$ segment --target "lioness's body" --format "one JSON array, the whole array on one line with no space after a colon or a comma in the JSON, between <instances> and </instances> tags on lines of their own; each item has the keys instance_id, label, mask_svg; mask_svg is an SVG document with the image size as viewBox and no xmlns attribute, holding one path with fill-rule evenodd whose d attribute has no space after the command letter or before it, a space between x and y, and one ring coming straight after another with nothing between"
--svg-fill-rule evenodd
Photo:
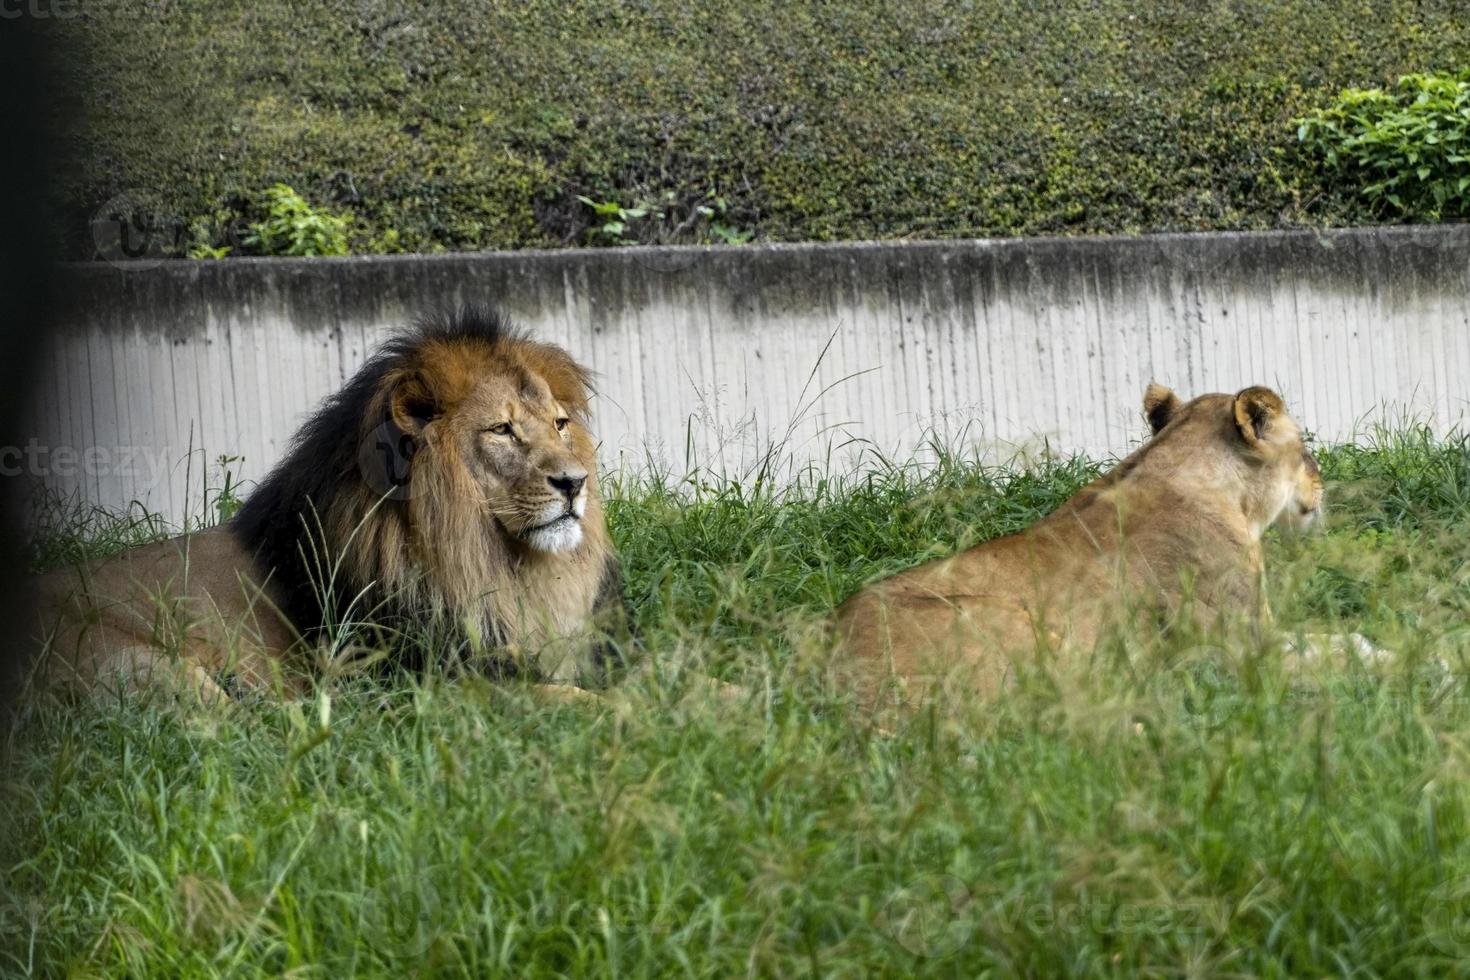
<instances>
[{"instance_id":1,"label":"lioness's body","mask_svg":"<svg viewBox=\"0 0 1470 980\"><path fill-rule=\"evenodd\" d=\"M1261 621L1267 614L1261 590L1263 530L1290 509L1294 520L1311 520L1321 501L1316 466L1277 396L1264 389L1249 389L1238 396L1208 394L1183 405L1166 389L1152 386L1144 405L1157 434L1110 472L1087 486L1033 527L907 571L865 587L841 606L836 617L842 662L864 703L875 703L895 679L900 696L916 697L941 677L983 694L994 694L1013 672L1015 659L1043 648L1055 652L1091 648L1109 621L1157 613L1168 617L1187 607L1196 621L1211 622L1224 613Z\"/></svg>"},{"instance_id":2,"label":"lioness's body","mask_svg":"<svg viewBox=\"0 0 1470 980\"><path fill-rule=\"evenodd\" d=\"M48 640L47 674L91 688L125 675L136 681L159 672L211 692L217 678L229 676L250 687L266 683L300 639L296 629L280 611L282 596L227 525L134 548L112 558L49 573L41 579L42 637Z\"/></svg>"},{"instance_id":3,"label":"lioness's body","mask_svg":"<svg viewBox=\"0 0 1470 980\"><path fill-rule=\"evenodd\" d=\"M588 429L588 373L560 349L524 339L492 312L468 310L390 342L300 430L287 458L249 495L242 510L225 526L126 551L115 558L48 575L42 584L46 675L92 687L165 674L182 675L195 689L263 685L283 675L300 676L316 646L332 644L355 625L378 627L374 641L399 630L430 638L435 656L487 655L557 683L575 681L590 668L595 611L620 606L618 569L598 492L594 441Z\"/></svg>"}]
</instances>

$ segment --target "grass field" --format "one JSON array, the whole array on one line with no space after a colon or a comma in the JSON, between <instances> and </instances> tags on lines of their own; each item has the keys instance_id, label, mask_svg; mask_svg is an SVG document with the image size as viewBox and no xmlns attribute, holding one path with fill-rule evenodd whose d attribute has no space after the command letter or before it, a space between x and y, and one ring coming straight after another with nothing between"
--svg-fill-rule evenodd
<instances>
[{"instance_id":1,"label":"grass field","mask_svg":"<svg viewBox=\"0 0 1470 980\"><path fill-rule=\"evenodd\" d=\"M1098 471L1084 459L997 470L943 458L931 467L876 467L861 481L805 482L786 491L652 481L616 486L610 511L643 641L661 670L598 707L540 704L522 688L432 678L338 681L305 705L240 704L217 716L120 705L89 713L33 705L6 736L0 842L0 974L22 976L957 976L1447 976L1470 962L1470 697L1422 661L1443 656L1458 670L1470 649L1470 438L1405 429L1321 453L1332 505L1326 534L1270 544L1276 617L1289 629L1357 630L1402 653L1405 666L1370 672L1353 665L1297 676L1231 635L1124 637L1099 650L1086 692L1039 682L984 710L957 704L921 715L890 737L872 733L822 681L820 622L862 580L1031 523ZM744 704L689 697L678 666L694 665L749 687ZM92 524L43 553L51 561L76 548L105 549L142 530Z\"/></svg>"}]
</instances>

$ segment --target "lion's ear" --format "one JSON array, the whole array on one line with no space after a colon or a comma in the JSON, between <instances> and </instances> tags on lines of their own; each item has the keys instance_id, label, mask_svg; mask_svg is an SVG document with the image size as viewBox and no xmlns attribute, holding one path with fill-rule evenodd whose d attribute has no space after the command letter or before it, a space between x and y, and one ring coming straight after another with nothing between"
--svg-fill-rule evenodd
<instances>
[{"instance_id":1,"label":"lion's ear","mask_svg":"<svg viewBox=\"0 0 1470 980\"><path fill-rule=\"evenodd\" d=\"M442 409L423 375L415 370L394 371L384 381L388 413L396 427L405 434L417 437L430 421L442 413Z\"/></svg>"},{"instance_id":2,"label":"lion's ear","mask_svg":"<svg viewBox=\"0 0 1470 980\"><path fill-rule=\"evenodd\" d=\"M1248 445L1255 447L1269 440L1276 424L1286 413L1284 402L1277 393L1266 387L1254 386L1243 390L1235 396L1233 409L1235 422L1243 438Z\"/></svg>"},{"instance_id":3,"label":"lion's ear","mask_svg":"<svg viewBox=\"0 0 1470 980\"><path fill-rule=\"evenodd\" d=\"M1182 406L1182 402L1171 389L1152 381L1146 389L1143 400L1143 412L1153 434L1157 435L1173 418Z\"/></svg>"},{"instance_id":4,"label":"lion's ear","mask_svg":"<svg viewBox=\"0 0 1470 980\"><path fill-rule=\"evenodd\" d=\"M537 343L528 346L523 355L528 367L545 380L554 398L568 410L584 418L588 415L589 401L592 392L591 373L564 350L554 345Z\"/></svg>"}]
</instances>

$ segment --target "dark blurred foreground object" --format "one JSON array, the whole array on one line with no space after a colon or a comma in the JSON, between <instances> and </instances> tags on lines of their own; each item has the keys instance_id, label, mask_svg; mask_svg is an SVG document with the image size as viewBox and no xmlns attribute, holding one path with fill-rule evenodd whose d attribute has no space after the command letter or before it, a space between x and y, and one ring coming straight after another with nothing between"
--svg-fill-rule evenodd
<instances>
[{"instance_id":1,"label":"dark blurred foreground object","mask_svg":"<svg viewBox=\"0 0 1470 980\"><path fill-rule=\"evenodd\" d=\"M26 433L22 431L29 408L29 381L38 345L52 329L50 241L55 237L47 233L48 122L43 116L46 63L44 44L37 24L29 15L0 21L0 155L0 193L3 197L0 228L0 447L25 445ZM22 674L33 624L29 598L30 586L21 511L25 489L20 477L0 475L0 715L8 708Z\"/></svg>"}]
</instances>

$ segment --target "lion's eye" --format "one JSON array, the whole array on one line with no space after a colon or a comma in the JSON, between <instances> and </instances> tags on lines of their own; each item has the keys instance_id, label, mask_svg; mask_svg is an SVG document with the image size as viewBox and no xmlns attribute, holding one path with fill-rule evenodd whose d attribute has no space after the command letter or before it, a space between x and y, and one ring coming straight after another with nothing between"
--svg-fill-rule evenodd
<instances>
[{"instance_id":1,"label":"lion's eye","mask_svg":"<svg viewBox=\"0 0 1470 980\"><path fill-rule=\"evenodd\" d=\"M485 430L497 436L508 436L513 434L513 430L510 423L500 423L489 427Z\"/></svg>"},{"instance_id":2,"label":"lion's eye","mask_svg":"<svg viewBox=\"0 0 1470 980\"><path fill-rule=\"evenodd\" d=\"M564 431L569 423L569 419L565 417L560 417L555 420L555 426L558 431Z\"/></svg>"}]
</instances>

